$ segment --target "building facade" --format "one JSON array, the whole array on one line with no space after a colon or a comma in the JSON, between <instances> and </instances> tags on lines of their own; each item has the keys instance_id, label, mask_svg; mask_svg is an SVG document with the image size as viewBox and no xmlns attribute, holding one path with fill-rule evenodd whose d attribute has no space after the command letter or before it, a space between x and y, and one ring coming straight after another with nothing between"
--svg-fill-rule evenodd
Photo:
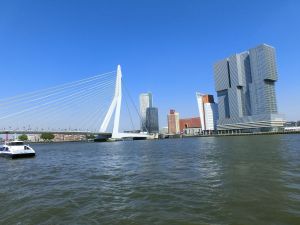
<instances>
[{"instance_id":1,"label":"building facade","mask_svg":"<svg viewBox=\"0 0 300 225\"><path fill-rule=\"evenodd\" d=\"M283 116L278 114L275 91L275 83L278 79L275 53L275 49L271 46L263 44L244 52L236 54L218 62L214 66L214 73L215 87L218 98L218 111L219 115L218 126L218 130L273 130L283 126Z\"/></svg>"},{"instance_id":2,"label":"building facade","mask_svg":"<svg viewBox=\"0 0 300 225\"><path fill-rule=\"evenodd\" d=\"M33 142L37 142L41 141L40 134L28 134L27 137L28 137L28 141Z\"/></svg>"},{"instance_id":3,"label":"building facade","mask_svg":"<svg viewBox=\"0 0 300 225\"><path fill-rule=\"evenodd\" d=\"M192 136L196 136L201 134L202 133L202 129L200 128L185 128L182 133L183 135Z\"/></svg>"},{"instance_id":4,"label":"building facade","mask_svg":"<svg viewBox=\"0 0 300 225\"><path fill-rule=\"evenodd\" d=\"M154 107L148 107L146 110L146 128L149 133L159 133L159 127L158 112L158 108Z\"/></svg>"},{"instance_id":5,"label":"building facade","mask_svg":"<svg viewBox=\"0 0 300 225\"><path fill-rule=\"evenodd\" d=\"M198 106L199 113L200 117L201 127L203 132L209 132L213 131L217 129L218 109L218 107L216 103L214 101L213 95L202 94L197 92L196 95Z\"/></svg>"},{"instance_id":6,"label":"building facade","mask_svg":"<svg viewBox=\"0 0 300 225\"><path fill-rule=\"evenodd\" d=\"M167 127L162 127L159 132L161 134L168 134L168 127L166 126Z\"/></svg>"},{"instance_id":7,"label":"building facade","mask_svg":"<svg viewBox=\"0 0 300 225\"><path fill-rule=\"evenodd\" d=\"M174 111L176 110L171 109L167 117L168 121L168 133L171 134L179 134L180 132L179 117L179 113L177 112Z\"/></svg>"},{"instance_id":8,"label":"building facade","mask_svg":"<svg viewBox=\"0 0 300 225\"><path fill-rule=\"evenodd\" d=\"M197 129L198 131L201 127L200 117L195 117L193 118L188 118L180 119L179 122L180 129L180 133L186 133L183 131L187 131L190 128L199 128ZM190 135L190 132L189 133Z\"/></svg>"},{"instance_id":9,"label":"building facade","mask_svg":"<svg viewBox=\"0 0 300 225\"><path fill-rule=\"evenodd\" d=\"M139 95L140 109L140 118L141 116L140 127L141 131L147 132L146 125L146 120L147 108L152 107L152 94L150 93L143 93Z\"/></svg>"}]
</instances>

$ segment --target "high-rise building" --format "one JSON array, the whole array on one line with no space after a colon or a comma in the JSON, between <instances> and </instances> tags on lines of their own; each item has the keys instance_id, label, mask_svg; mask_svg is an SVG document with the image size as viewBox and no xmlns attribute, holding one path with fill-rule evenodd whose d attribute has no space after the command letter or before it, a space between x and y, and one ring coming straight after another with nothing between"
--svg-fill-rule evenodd
<instances>
[{"instance_id":1,"label":"high-rise building","mask_svg":"<svg viewBox=\"0 0 300 225\"><path fill-rule=\"evenodd\" d=\"M198 106L201 124L202 131L212 131L216 130L217 126L218 112L217 104L214 101L213 95L202 94L197 92L196 95Z\"/></svg>"},{"instance_id":2,"label":"high-rise building","mask_svg":"<svg viewBox=\"0 0 300 225\"><path fill-rule=\"evenodd\" d=\"M148 107L146 110L146 128L149 133L159 133L159 127L158 112L158 108L154 107Z\"/></svg>"},{"instance_id":3,"label":"high-rise building","mask_svg":"<svg viewBox=\"0 0 300 225\"><path fill-rule=\"evenodd\" d=\"M139 95L140 105L140 109L141 123L140 127L141 131L147 131L146 126L146 118L147 108L152 107L152 94L150 93L143 93Z\"/></svg>"},{"instance_id":4,"label":"high-rise building","mask_svg":"<svg viewBox=\"0 0 300 225\"><path fill-rule=\"evenodd\" d=\"M180 132L179 115L180 114L174 111L176 110L171 109L169 114L168 115L168 133L171 134L179 134Z\"/></svg>"},{"instance_id":5,"label":"high-rise building","mask_svg":"<svg viewBox=\"0 0 300 225\"><path fill-rule=\"evenodd\" d=\"M271 130L283 126L283 116L278 114L275 93L275 83L277 80L277 72L275 50L272 46L263 44L247 51L237 54L231 56L214 64L214 70L215 88L217 92L218 100L218 111L219 115L218 126L218 130L240 130L244 129L249 130Z\"/></svg>"}]
</instances>

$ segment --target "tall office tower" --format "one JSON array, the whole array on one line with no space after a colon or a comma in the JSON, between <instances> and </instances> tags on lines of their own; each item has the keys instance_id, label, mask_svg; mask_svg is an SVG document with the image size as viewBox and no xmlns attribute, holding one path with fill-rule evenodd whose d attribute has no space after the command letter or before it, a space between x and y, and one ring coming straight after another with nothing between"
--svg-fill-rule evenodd
<instances>
[{"instance_id":1,"label":"tall office tower","mask_svg":"<svg viewBox=\"0 0 300 225\"><path fill-rule=\"evenodd\" d=\"M147 131L146 126L146 112L148 107L152 107L152 94L150 93L143 93L139 95L140 105L140 113L141 119L140 123L141 123L140 127L141 131Z\"/></svg>"},{"instance_id":2,"label":"tall office tower","mask_svg":"<svg viewBox=\"0 0 300 225\"><path fill-rule=\"evenodd\" d=\"M159 133L159 127L158 112L158 108L154 107L148 107L146 110L146 127L148 132L151 133Z\"/></svg>"},{"instance_id":3,"label":"tall office tower","mask_svg":"<svg viewBox=\"0 0 300 225\"><path fill-rule=\"evenodd\" d=\"M215 88L217 92L218 100L218 109L219 115L218 126L218 130L267 130L276 130L284 124L283 115L278 114L275 93L275 83L277 80L277 72L275 54L275 49L269 45L263 44L244 52L233 55L225 59L218 62L214 65L214 70Z\"/></svg>"},{"instance_id":4,"label":"tall office tower","mask_svg":"<svg viewBox=\"0 0 300 225\"><path fill-rule=\"evenodd\" d=\"M214 101L213 95L202 94L197 92L196 95L198 106L201 124L202 131L212 131L217 129L218 110L217 105Z\"/></svg>"},{"instance_id":5,"label":"tall office tower","mask_svg":"<svg viewBox=\"0 0 300 225\"><path fill-rule=\"evenodd\" d=\"M179 115L180 114L174 111L176 110L171 109L169 114L168 115L168 133L171 134L179 134L180 132Z\"/></svg>"}]
</instances>

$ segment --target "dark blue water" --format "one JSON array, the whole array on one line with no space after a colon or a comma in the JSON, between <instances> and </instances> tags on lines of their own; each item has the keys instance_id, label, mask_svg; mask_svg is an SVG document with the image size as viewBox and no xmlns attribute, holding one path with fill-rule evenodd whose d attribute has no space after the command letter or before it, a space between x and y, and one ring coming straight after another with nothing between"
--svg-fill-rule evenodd
<instances>
[{"instance_id":1,"label":"dark blue water","mask_svg":"<svg viewBox=\"0 0 300 225\"><path fill-rule=\"evenodd\" d=\"M33 145L37 153L37 157L33 159L10 160L5 158L0 158L0 224L140 224L243 224L247 225L284 224L300 224L300 135L274 135L266 136L193 138L168 140L101 143L85 143L39 144Z\"/></svg>"}]
</instances>

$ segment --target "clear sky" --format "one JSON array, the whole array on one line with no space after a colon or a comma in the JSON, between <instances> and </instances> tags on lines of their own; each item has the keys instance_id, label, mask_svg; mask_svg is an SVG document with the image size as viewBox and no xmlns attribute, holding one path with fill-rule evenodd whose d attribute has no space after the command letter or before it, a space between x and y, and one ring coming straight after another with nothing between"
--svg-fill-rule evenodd
<instances>
[{"instance_id":1,"label":"clear sky","mask_svg":"<svg viewBox=\"0 0 300 225\"><path fill-rule=\"evenodd\" d=\"M276 48L279 74L277 85L277 94L279 111L286 114L288 120L300 120L299 90L300 86L300 1L282 0L228 0L224 1L210 0L205 1L193 0L147 0L100 0L96 1L88 0L35 0L0 0L0 56L1 98L84 78L88 76L115 70L118 63L122 65L124 80L132 95L137 102L139 93L149 91L153 93L155 106L159 107L161 127L166 125L166 116L168 109L173 108L179 111L181 117L198 116L195 92L198 91L215 95L212 66L215 62L228 56L248 49L262 43L266 43Z\"/></svg>"}]
</instances>

